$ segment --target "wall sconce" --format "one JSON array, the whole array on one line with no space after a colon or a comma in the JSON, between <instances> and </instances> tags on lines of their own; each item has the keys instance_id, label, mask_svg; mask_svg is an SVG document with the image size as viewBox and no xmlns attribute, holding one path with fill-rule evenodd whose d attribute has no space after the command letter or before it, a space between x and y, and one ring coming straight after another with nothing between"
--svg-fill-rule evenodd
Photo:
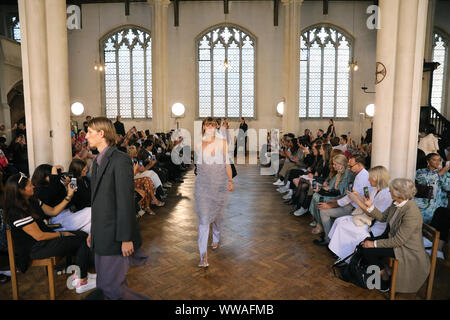
<instances>
[{"instance_id":1,"label":"wall sconce","mask_svg":"<svg viewBox=\"0 0 450 320\"><path fill-rule=\"evenodd\" d=\"M79 102L76 102L71 105L71 109L72 113L76 116L83 114L84 110L84 106L83 104Z\"/></svg>"},{"instance_id":2,"label":"wall sconce","mask_svg":"<svg viewBox=\"0 0 450 320\"><path fill-rule=\"evenodd\" d=\"M173 118L176 118L177 128L178 130L179 128L179 124L178 119L184 117L185 111L185 106L181 103L175 103L172 107L171 109Z\"/></svg>"},{"instance_id":3,"label":"wall sconce","mask_svg":"<svg viewBox=\"0 0 450 320\"><path fill-rule=\"evenodd\" d=\"M366 106L365 113L368 117L373 117L375 112L375 105L373 104L368 104L370 105Z\"/></svg>"},{"instance_id":4,"label":"wall sconce","mask_svg":"<svg viewBox=\"0 0 450 320\"><path fill-rule=\"evenodd\" d=\"M277 116L282 117L284 113L285 100L283 97L282 100L278 103L276 107L277 115Z\"/></svg>"}]
</instances>

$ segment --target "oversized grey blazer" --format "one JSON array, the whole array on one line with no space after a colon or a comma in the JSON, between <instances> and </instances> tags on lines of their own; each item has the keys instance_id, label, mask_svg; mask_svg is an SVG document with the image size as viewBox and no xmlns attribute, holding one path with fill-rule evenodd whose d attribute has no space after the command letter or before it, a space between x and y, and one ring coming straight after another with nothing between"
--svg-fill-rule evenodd
<instances>
[{"instance_id":1,"label":"oversized grey blazer","mask_svg":"<svg viewBox=\"0 0 450 320\"><path fill-rule=\"evenodd\" d=\"M91 228L91 247L95 253L102 256L121 255L122 253L121 247L123 242L133 241L135 251L141 246L142 242L137 223L136 216L134 194L134 176L131 158L126 154L120 151L115 147L110 147L106 152L99 167L95 158L93 164L91 182L92 191Z\"/></svg>"},{"instance_id":2,"label":"oversized grey blazer","mask_svg":"<svg viewBox=\"0 0 450 320\"><path fill-rule=\"evenodd\" d=\"M408 200L406 204L401 208L394 221L391 222L397 208L393 203L385 212L381 212L376 208L368 215L382 222L386 222L392 224L389 233L389 239L376 240L377 248L393 248L395 257L399 262L397 282L397 292L413 293L419 290L429 275L430 269L430 261L424 247L422 231L423 223L423 219L420 211L413 200Z\"/></svg>"}]
</instances>

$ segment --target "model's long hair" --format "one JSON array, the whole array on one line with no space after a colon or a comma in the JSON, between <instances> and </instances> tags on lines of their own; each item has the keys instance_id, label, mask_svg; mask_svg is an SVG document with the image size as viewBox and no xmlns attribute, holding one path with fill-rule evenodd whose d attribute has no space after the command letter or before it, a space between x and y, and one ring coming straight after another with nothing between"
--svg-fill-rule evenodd
<instances>
[{"instance_id":1,"label":"model's long hair","mask_svg":"<svg viewBox=\"0 0 450 320\"><path fill-rule=\"evenodd\" d=\"M20 192L22 190L26 187L29 179L26 177L20 177L23 176L19 173L15 174L8 178L5 185L5 192L4 197L8 200L4 202L4 207L3 216L5 224L9 224L12 211L19 209L20 210L28 213L33 214L32 210L29 204ZM21 181L19 185L19 180ZM32 215L35 217L37 215Z\"/></svg>"}]
</instances>

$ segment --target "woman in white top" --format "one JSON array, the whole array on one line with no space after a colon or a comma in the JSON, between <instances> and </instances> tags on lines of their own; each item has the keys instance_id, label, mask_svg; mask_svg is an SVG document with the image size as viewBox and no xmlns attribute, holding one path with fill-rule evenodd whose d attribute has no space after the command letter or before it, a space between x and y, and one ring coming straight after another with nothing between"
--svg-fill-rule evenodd
<instances>
[{"instance_id":1,"label":"woman in white top","mask_svg":"<svg viewBox=\"0 0 450 320\"><path fill-rule=\"evenodd\" d=\"M430 153L438 153L439 147L439 145L438 140L434 134L435 133L435 129L433 125L430 125L426 130L427 135L419 140L418 148L424 151L425 155L427 155Z\"/></svg>"},{"instance_id":2,"label":"woman in white top","mask_svg":"<svg viewBox=\"0 0 450 320\"><path fill-rule=\"evenodd\" d=\"M341 259L345 258L353 252L358 244L366 238L370 236L369 229L375 237L381 235L384 231L386 227L386 223L377 221L370 227L373 219L369 217L359 208L353 211L351 216L344 216L336 219L328 235L330 239L329 249ZM373 188L369 188L369 193L374 200L373 203L380 212L384 212L392 203L392 199L388 187L390 176L386 168L382 166L378 166L369 170L369 182Z\"/></svg>"}]
</instances>

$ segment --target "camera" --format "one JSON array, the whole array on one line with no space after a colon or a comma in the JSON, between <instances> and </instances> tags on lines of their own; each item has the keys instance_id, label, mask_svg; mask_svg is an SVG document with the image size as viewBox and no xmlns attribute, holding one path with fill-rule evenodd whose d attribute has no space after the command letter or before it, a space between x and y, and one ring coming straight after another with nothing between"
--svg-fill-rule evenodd
<instances>
[{"instance_id":1,"label":"camera","mask_svg":"<svg viewBox=\"0 0 450 320\"><path fill-rule=\"evenodd\" d=\"M133 161L133 164L137 164L138 162L136 158L135 158L131 161Z\"/></svg>"}]
</instances>

